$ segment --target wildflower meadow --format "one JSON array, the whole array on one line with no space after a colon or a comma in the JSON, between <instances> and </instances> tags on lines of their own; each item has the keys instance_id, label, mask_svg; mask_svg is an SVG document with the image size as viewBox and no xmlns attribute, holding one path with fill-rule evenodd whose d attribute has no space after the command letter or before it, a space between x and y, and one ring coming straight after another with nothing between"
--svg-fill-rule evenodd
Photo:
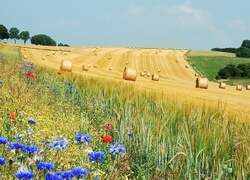
<instances>
[{"instance_id":1,"label":"wildflower meadow","mask_svg":"<svg viewBox=\"0 0 250 180\"><path fill-rule=\"evenodd\" d=\"M116 179L120 180L135 179L250 179L249 156L250 141L249 124L239 122L236 116L225 117L223 113L223 105L218 104L218 107L200 106L194 104L181 102L174 98L150 92L140 91L135 87L124 82L118 82L90 77L85 77L79 74L75 74L58 70L52 70L36 66L31 62L26 62L21 60L18 46L9 48L1 46L0 67L1 67L0 80L0 179L20 179L24 180L31 179L61 180L66 179L88 179L93 180Z\"/></svg>"}]
</instances>

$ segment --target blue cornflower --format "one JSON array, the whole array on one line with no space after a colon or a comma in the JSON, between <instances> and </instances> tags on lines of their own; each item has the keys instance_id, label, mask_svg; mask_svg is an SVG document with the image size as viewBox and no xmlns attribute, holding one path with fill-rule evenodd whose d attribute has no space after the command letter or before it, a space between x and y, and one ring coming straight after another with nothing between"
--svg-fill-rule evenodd
<instances>
[{"instance_id":1,"label":"blue cornflower","mask_svg":"<svg viewBox=\"0 0 250 180\"><path fill-rule=\"evenodd\" d=\"M23 138L23 134L17 134L15 137L15 139L20 140Z\"/></svg>"},{"instance_id":2,"label":"blue cornflower","mask_svg":"<svg viewBox=\"0 0 250 180\"><path fill-rule=\"evenodd\" d=\"M99 180L99 178L94 178L94 180Z\"/></svg>"},{"instance_id":3,"label":"blue cornflower","mask_svg":"<svg viewBox=\"0 0 250 180\"><path fill-rule=\"evenodd\" d=\"M87 176L88 172L86 168L80 167L75 167L72 169L72 173L73 173L75 177L79 177L82 178L86 176Z\"/></svg>"},{"instance_id":4,"label":"blue cornflower","mask_svg":"<svg viewBox=\"0 0 250 180\"><path fill-rule=\"evenodd\" d=\"M30 119L29 121L28 119L28 123L31 124L36 124L36 122L35 121Z\"/></svg>"},{"instance_id":5,"label":"blue cornflower","mask_svg":"<svg viewBox=\"0 0 250 180\"><path fill-rule=\"evenodd\" d=\"M49 162L38 162L36 166L37 169L40 170L49 171L53 171L55 167L54 164L55 163Z\"/></svg>"},{"instance_id":6,"label":"blue cornflower","mask_svg":"<svg viewBox=\"0 0 250 180\"><path fill-rule=\"evenodd\" d=\"M130 133L127 135L130 137L132 137L132 134Z\"/></svg>"},{"instance_id":7,"label":"blue cornflower","mask_svg":"<svg viewBox=\"0 0 250 180\"><path fill-rule=\"evenodd\" d=\"M61 176L63 179L67 179L74 178L75 177L73 172L69 170L67 171L65 171L61 172Z\"/></svg>"},{"instance_id":8,"label":"blue cornflower","mask_svg":"<svg viewBox=\"0 0 250 180\"><path fill-rule=\"evenodd\" d=\"M49 89L50 87L51 86L47 86L45 87Z\"/></svg>"},{"instance_id":9,"label":"blue cornflower","mask_svg":"<svg viewBox=\"0 0 250 180\"><path fill-rule=\"evenodd\" d=\"M115 144L111 145L110 146L110 153L114 155L119 154L120 154L120 155L124 153L125 149L125 147L121 145L117 142Z\"/></svg>"},{"instance_id":10,"label":"blue cornflower","mask_svg":"<svg viewBox=\"0 0 250 180\"><path fill-rule=\"evenodd\" d=\"M46 180L63 180L63 179L60 175L54 174L47 174L46 176Z\"/></svg>"},{"instance_id":11,"label":"blue cornflower","mask_svg":"<svg viewBox=\"0 0 250 180\"><path fill-rule=\"evenodd\" d=\"M89 155L89 162L98 161L101 163L102 163L102 159L106 157L105 152L101 151L96 151L98 152L91 152Z\"/></svg>"},{"instance_id":12,"label":"blue cornflower","mask_svg":"<svg viewBox=\"0 0 250 180\"><path fill-rule=\"evenodd\" d=\"M0 158L0 165L2 165L6 164L6 158Z\"/></svg>"},{"instance_id":13,"label":"blue cornflower","mask_svg":"<svg viewBox=\"0 0 250 180\"><path fill-rule=\"evenodd\" d=\"M6 144L8 141L7 137L4 137L0 136L0 144Z\"/></svg>"},{"instance_id":14,"label":"blue cornflower","mask_svg":"<svg viewBox=\"0 0 250 180\"><path fill-rule=\"evenodd\" d=\"M22 147L22 151L26 153L26 152L29 153L33 154L34 153L38 151L38 147L34 145L35 146L31 146L25 145Z\"/></svg>"},{"instance_id":15,"label":"blue cornflower","mask_svg":"<svg viewBox=\"0 0 250 180\"><path fill-rule=\"evenodd\" d=\"M15 174L15 176L16 178L21 179L26 179L24 180L28 179L31 179L35 176L33 172L31 171L22 171Z\"/></svg>"},{"instance_id":16,"label":"blue cornflower","mask_svg":"<svg viewBox=\"0 0 250 180\"><path fill-rule=\"evenodd\" d=\"M59 138L55 137L57 138L54 138L54 140L50 146L50 149L61 150L65 150L68 145L68 141L61 136Z\"/></svg>"},{"instance_id":17,"label":"blue cornflower","mask_svg":"<svg viewBox=\"0 0 250 180\"><path fill-rule=\"evenodd\" d=\"M2 85L3 84L0 80L0 85Z\"/></svg>"},{"instance_id":18,"label":"blue cornflower","mask_svg":"<svg viewBox=\"0 0 250 180\"><path fill-rule=\"evenodd\" d=\"M83 134L80 132L78 132L75 136L76 141L80 144L85 143L83 144L88 143L91 141L91 136L88 134Z\"/></svg>"},{"instance_id":19,"label":"blue cornflower","mask_svg":"<svg viewBox=\"0 0 250 180\"><path fill-rule=\"evenodd\" d=\"M8 148L9 150L18 149L22 149L22 148L24 145L17 142L11 142L8 144Z\"/></svg>"}]
</instances>

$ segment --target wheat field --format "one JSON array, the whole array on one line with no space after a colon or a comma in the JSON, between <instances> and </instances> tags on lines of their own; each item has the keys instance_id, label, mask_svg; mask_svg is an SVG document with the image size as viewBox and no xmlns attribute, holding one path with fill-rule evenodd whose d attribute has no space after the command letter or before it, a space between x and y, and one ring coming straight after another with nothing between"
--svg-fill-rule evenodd
<instances>
[{"instance_id":1,"label":"wheat field","mask_svg":"<svg viewBox=\"0 0 250 180\"><path fill-rule=\"evenodd\" d=\"M22 56L27 55L26 61L32 62L38 65L50 68L56 71L60 71L60 64L62 60L71 61L73 65L72 69L72 73L82 74L84 76L91 76L114 80L115 81L123 81L127 83L133 84L143 90L149 91L153 91L162 95L170 96L181 100L184 102L196 104L200 106L204 105L216 108L223 105L223 110L222 114L227 115L233 115L242 119L247 121L250 117L248 112L250 108L250 91L243 88L243 91L237 91L235 86L227 86L226 89L220 89L218 83L212 82L208 82L208 89L199 89L195 87L196 78L194 69L190 66L186 60L186 54L187 50L163 49L136 48L122 47L50 47L44 46L20 45ZM123 71L126 66L133 68L137 70L137 77L136 81L127 81L123 80ZM145 72L151 74L159 74L160 78L159 81L152 81L150 77L145 76L145 77L140 76L140 72ZM82 71L82 65L90 66L89 71Z\"/></svg>"}]
</instances>

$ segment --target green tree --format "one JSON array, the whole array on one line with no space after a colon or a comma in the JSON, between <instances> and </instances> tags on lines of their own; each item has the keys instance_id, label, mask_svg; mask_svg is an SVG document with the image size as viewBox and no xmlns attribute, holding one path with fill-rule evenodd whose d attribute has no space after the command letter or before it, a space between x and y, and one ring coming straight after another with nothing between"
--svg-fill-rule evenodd
<instances>
[{"instance_id":1,"label":"green tree","mask_svg":"<svg viewBox=\"0 0 250 180\"><path fill-rule=\"evenodd\" d=\"M10 39L14 39L15 45L16 43L16 39L19 39L19 31L16 27L12 27L12 29L11 27L9 31L10 37Z\"/></svg>"},{"instance_id":2,"label":"green tree","mask_svg":"<svg viewBox=\"0 0 250 180\"><path fill-rule=\"evenodd\" d=\"M243 47L250 48L250 40L244 40L242 43L241 47Z\"/></svg>"},{"instance_id":3,"label":"green tree","mask_svg":"<svg viewBox=\"0 0 250 180\"><path fill-rule=\"evenodd\" d=\"M28 31L22 31L19 36L19 38L23 40L24 42L25 45L26 43L26 42L29 38L30 40L30 35Z\"/></svg>"},{"instance_id":4,"label":"green tree","mask_svg":"<svg viewBox=\"0 0 250 180\"><path fill-rule=\"evenodd\" d=\"M242 47L238 48L238 49L236 53L236 56L239 57L250 58L250 48L245 47Z\"/></svg>"},{"instance_id":5,"label":"green tree","mask_svg":"<svg viewBox=\"0 0 250 180\"><path fill-rule=\"evenodd\" d=\"M31 43L37 45L43 45L52 46L56 46L56 42L50 37L44 34L38 34L40 35L36 35L32 37L31 38Z\"/></svg>"},{"instance_id":6,"label":"green tree","mask_svg":"<svg viewBox=\"0 0 250 180\"><path fill-rule=\"evenodd\" d=\"M0 24L0 39L3 39L1 40L5 39L9 39L9 35L10 36L8 31L6 27L4 25Z\"/></svg>"}]
</instances>

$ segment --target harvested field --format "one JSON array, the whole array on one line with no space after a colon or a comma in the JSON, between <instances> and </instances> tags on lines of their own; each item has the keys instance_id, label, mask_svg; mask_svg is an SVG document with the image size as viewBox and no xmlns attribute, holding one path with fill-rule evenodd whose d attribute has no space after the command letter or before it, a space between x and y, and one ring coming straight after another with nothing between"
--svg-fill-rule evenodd
<instances>
[{"instance_id":1,"label":"harvested field","mask_svg":"<svg viewBox=\"0 0 250 180\"><path fill-rule=\"evenodd\" d=\"M230 114L233 113L240 113L240 116L245 116L250 120L250 116L248 113L250 105L250 92L245 89L244 87L242 91L237 91L234 86L227 86L227 88L223 90L218 87L218 83L208 82L208 89L200 89L195 87L196 73L192 68L192 66L186 67L188 63L185 59L185 54L188 50L175 50L167 49L161 50L161 53L155 53L158 49L149 49L113 48L100 48L96 49L95 47L63 47L30 46L22 46L22 54L28 57L25 61L30 61L38 65L47 67L59 71L61 60L71 61L73 65L72 73L79 73L83 75L111 79L118 81L123 81L127 83L133 84L139 87L139 89L153 91L161 94L165 94L176 98L188 103L195 103L198 105L216 106L225 105L225 112ZM136 81L124 81L123 79L123 70L127 62L130 67L136 69L138 75ZM146 69L149 74L158 74L158 70L160 69L160 81L153 81L150 79L139 75ZM90 68L89 71L82 71L82 65L90 63L91 67L98 66L98 68ZM52 56L46 56L48 51L57 52ZM47 60L41 60L45 55ZM67 52L67 56L62 53L59 52ZM111 72L108 67L113 67ZM26 52L23 48L26 47ZM93 51L97 54L96 56Z\"/></svg>"}]
</instances>

